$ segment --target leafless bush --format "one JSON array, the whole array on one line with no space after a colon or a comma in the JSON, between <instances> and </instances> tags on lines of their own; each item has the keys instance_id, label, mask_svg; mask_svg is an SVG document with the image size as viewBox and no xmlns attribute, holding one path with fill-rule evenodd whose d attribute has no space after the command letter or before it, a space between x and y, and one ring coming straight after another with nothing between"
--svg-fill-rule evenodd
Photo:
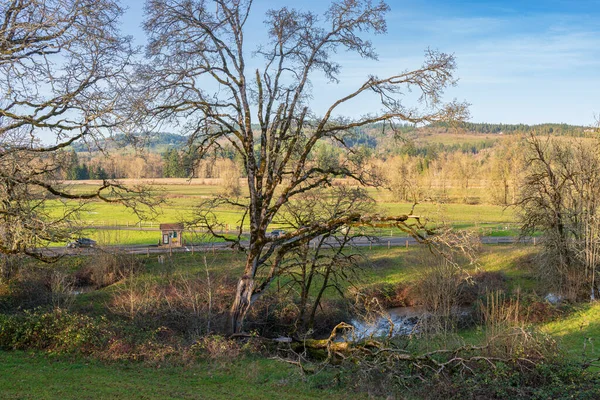
<instances>
[{"instance_id":1,"label":"leafless bush","mask_svg":"<svg viewBox=\"0 0 600 400\"><path fill-rule=\"evenodd\" d=\"M90 263L87 268L89 271L89 280L95 287L105 287L133 275L140 270L142 263L136 256L130 254L102 251L91 258Z\"/></svg>"},{"instance_id":2,"label":"leafless bush","mask_svg":"<svg viewBox=\"0 0 600 400\"><path fill-rule=\"evenodd\" d=\"M149 280L144 277L132 275L128 277L119 285L109 304L109 309L114 313L128 318L142 324L146 327L150 326L183 334L191 338L225 330L226 320L230 302L233 296L233 283L225 278L214 279L208 272L208 264L205 263L206 268L203 272L194 274L188 273L179 273L160 281Z\"/></svg>"},{"instance_id":3,"label":"leafless bush","mask_svg":"<svg viewBox=\"0 0 600 400\"><path fill-rule=\"evenodd\" d=\"M137 279L134 275L130 275L123 283L123 284L115 293L108 307L114 314L126 316L132 320L141 315L145 315L155 308L160 300L158 296L157 286L148 280Z\"/></svg>"},{"instance_id":4,"label":"leafless bush","mask_svg":"<svg viewBox=\"0 0 600 400\"><path fill-rule=\"evenodd\" d=\"M50 287L52 304L54 308L69 309L73 303L75 298L74 289L74 282L71 276L59 270L53 270L50 274L49 283Z\"/></svg>"},{"instance_id":5,"label":"leafless bush","mask_svg":"<svg viewBox=\"0 0 600 400\"><path fill-rule=\"evenodd\" d=\"M369 299L376 298L383 308L401 307L414 306L417 302L416 294L414 287L405 283L378 283L357 289L353 288L349 288L350 294L356 296L359 290L364 297Z\"/></svg>"},{"instance_id":6,"label":"leafless bush","mask_svg":"<svg viewBox=\"0 0 600 400\"><path fill-rule=\"evenodd\" d=\"M432 333L448 333L454 330L456 322L456 313L459 302L459 298L461 286L466 278L465 273L456 265L441 257L435 257L429 267L423 272L416 286L416 290L419 304L423 305L427 313L427 318L421 318L419 325L419 330L423 332Z\"/></svg>"},{"instance_id":7,"label":"leafless bush","mask_svg":"<svg viewBox=\"0 0 600 400\"><path fill-rule=\"evenodd\" d=\"M21 268L18 273L7 285L5 299L1 302L0 307L6 311L26 310L50 304L52 299L47 277L45 273L40 273L40 271L28 268Z\"/></svg>"},{"instance_id":8,"label":"leafless bush","mask_svg":"<svg viewBox=\"0 0 600 400\"><path fill-rule=\"evenodd\" d=\"M507 328L512 327L522 326L522 322L520 318L520 299L518 294L516 298L508 298L503 292L495 291L487 294L485 301L480 301L480 311L482 319L484 323L487 338L495 337Z\"/></svg>"},{"instance_id":9,"label":"leafless bush","mask_svg":"<svg viewBox=\"0 0 600 400\"><path fill-rule=\"evenodd\" d=\"M474 304L481 298L486 296L488 292L503 290L505 290L507 286L507 279L504 273L495 271L480 271L470 275L469 279L465 279L460 286L459 293L459 305L470 305Z\"/></svg>"},{"instance_id":10,"label":"leafless bush","mask_svg":"<svg viewBox=\"0 0 600 400\"><path fill-rule=\"evenodd\" d=\"M480 302L480 311L484 324L485 340L486 346L485 351L488 356L492 357L510 359L522 359L532 363L548 358L556 352L556 343L549 337L527 327L524 322L523 313L521 309L521 301L519 292L515 297L509 298L503 292L495 291L487 294L485 302Z\"/></svg>"},{"instance_id":11,"label":"leafless bush","mask_svg":"<svg viewBox=\"0 0 600 400\"><path fill-rule=\"evenodd\" d=\"M213 293L214 291L208 270L206 270L206 276L199 274L190 275L180 274L170 280L168 284L162 290L162 297L165 315L169 320L169 325L180 331L184 331L193 336L198 336L211 333L215 327L216 318L215 313L222 314L226 312L228 306L219 301L213 301Z\"/></svg>"},{"instance_id":12,"label":"leafless bush","mask_svg":"<svg viewBox=\"0 0 600 400\"><path fill-rule=\"evenodd\" d=\"M215 335L213 336L206 336L202 338L192 346L192 350L200 357L226 364L239 360L240 354L242 349L240 343L234 340L228 339L222 336Z\"/></svg>"}]
</instances>

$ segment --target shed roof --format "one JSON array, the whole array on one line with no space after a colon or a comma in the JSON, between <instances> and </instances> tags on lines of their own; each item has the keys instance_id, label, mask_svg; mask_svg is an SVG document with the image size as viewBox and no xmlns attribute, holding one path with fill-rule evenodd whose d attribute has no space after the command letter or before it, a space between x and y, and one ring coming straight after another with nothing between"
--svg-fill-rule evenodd
<instances>
[{"instance_id":1,"label":"shed roof","mask_svg":"<svg viewBox=\"0 0 600 400\"><path fill-rule=\"evenodd\" d=\"M164 224L160 224L160 226L159 227L161 231L176 231L183 230L184 228L183 223L166 223Z\"/></svg>"}]
</instances>

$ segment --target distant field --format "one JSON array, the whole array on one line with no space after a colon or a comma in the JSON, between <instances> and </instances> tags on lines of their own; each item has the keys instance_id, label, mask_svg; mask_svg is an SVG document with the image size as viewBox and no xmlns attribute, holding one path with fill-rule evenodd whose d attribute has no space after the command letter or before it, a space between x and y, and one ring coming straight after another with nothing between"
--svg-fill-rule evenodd
<instances>
[{"instance_id":1,"label":"distant field","mask_svg":"<svg viewBox=\"0 0 600 400\"><path fill-rule=\"evenodd\" d=\"M147 184L158 194L164 196L165 202L156 209L157 213L140 221L137 215L122 205L96 201L88 203L80 214L80 218L85 227L108 226L116 228L110 235L112 239L105 242L125 244L152 244L158 241L157 233L147 232L118 231L118 227L132 227L157 228L158 224L193 220L198 208L202 201L212 198L223 191L217 179L156 179L154 180L123 180L125 185ZM472 205L460 203L438 204L431 202L425 202L414 207L414 213L428 220L430 224L449 223L460 229L476 229L487 235L515 235L515 216L513 210L490 204L476 204ZM409 203L394 201L388 190L369 188L368 192L377 202L377 208L372 211L387 215L401 215L410 213L413 205ZM213 211L225 230L234 230L240 223L241 214L239 210L223 207ZM76 192L90 191L99 181L78 181L68 185ZM379 235L404 235L398 230L377 230L372 233ZM52 212L58 216L65 206L57 201L51 204ZM476 195L484 196L485 191L484 187L473 187L472 192ZM108 233L88 232L89 237L100 239ZM456 199L460 197L457 193L458 189L448 189L449 197ZM280 227L274 222L273 228Z\"/></svg>"}]
</instances>

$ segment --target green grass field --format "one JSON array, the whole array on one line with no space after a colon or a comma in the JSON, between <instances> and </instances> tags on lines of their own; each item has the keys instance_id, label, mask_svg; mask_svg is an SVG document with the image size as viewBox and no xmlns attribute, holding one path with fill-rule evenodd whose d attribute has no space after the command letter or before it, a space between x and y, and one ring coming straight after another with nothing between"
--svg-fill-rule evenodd
<instances>
[{"instance_id":1,"label":"green grass field","mask_svg":"<svg viewBox=\"0 0 600 400\"><path fill-rule=\"evenodd\" d=\"M193 220L201 203L221 192L222 188L214 184L205 184L204 180L196 180L189 182L183 179L153 180L151 188L165 196L165 202L156 208L156 214L148 214L149 219L142 220L131 210L119 204L94 201L86 204L80 213L79 218L84 226L109 226L115 228L111 234L88 230L84 234L96 240L102 240L108 244L121 244L126 245L141 244L156 244L160 234L143 231L125 233L116 228L122 227L158 228L159 223L182 222ZM448 223L459 229L475 229L483 235L500 236L514 236L518 234L513 210L490 204L447 204L421 203L414 208L414 214L428 220L430 227L440 223ZM390 201L388 191L369 188L368 192L378 203L373 211L385 215L402 215L410 213L413 205L408 203ZM230 208L222 207L213 211L224 229L231 231L240 225L241 211ZM373 229L369 233L379 236L405 236L399 229ZM72 189L77 192L89 191L93 182L72 184ZM49 204L52 214L59 215L64 211L64 205L57 201ZM283 227L274 222L272 229Z\"/></svg>"},{"instance_id":2,"label":"green grass field","mask_svg":"<svg viewBox=\"0 0 600 400\"><path fill-rule=\"evenodd\" d=\"M230 399L234 398L257 399L310 399L326 397L330 399L346 399L350 393L342 388L336 390L319 388L321 377L304 380L297 368L278 362L266 359L244 359L224 365L208 362L202 362L187 366L158 365L154 366L133 363L115 364L106 364L92 360L80 358L53 357L34 353L0 351L0 390L2 399L188 399ZM367 398L358 394L352 394L352 398Z\"/></svg>"}]
</instances>

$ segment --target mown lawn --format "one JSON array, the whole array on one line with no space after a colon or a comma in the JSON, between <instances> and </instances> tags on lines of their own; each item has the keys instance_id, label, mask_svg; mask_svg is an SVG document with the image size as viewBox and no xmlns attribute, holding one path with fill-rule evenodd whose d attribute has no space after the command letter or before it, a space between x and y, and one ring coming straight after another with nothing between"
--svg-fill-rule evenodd
<instances>
[{"instance_id":1,"label":"mown lawn","mask_svg":"<svg viewBox=\"0 0 600 400\"><path fill-rule=\"evenodd\" d=\"M327 398L331 399L366 398L360 394L350 393L341 388L325 389L321 385L332 386L333 376L328 374L303 381L298 368L276 361L265 359L244 359L224 364L208 362L196 362L187 366L158 365L154 366L132 363L117 363L105 364L97 361L80 358L71 359L16 351L8 352L0 351L0 398L5 399L213 399L302 399Z\"/></svg>"}]
</instances>

